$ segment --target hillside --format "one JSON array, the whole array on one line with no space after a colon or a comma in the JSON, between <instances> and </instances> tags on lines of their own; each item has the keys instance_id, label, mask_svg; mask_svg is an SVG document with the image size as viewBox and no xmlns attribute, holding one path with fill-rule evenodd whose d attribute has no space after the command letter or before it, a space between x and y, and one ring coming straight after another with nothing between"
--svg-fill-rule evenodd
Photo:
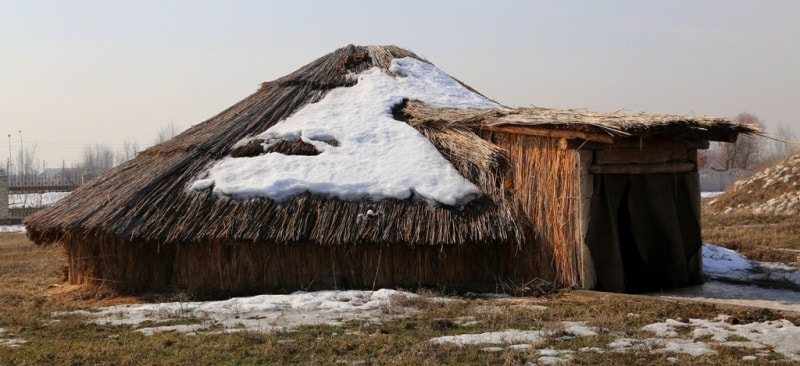
<instances>
[{"instance_id":1,"label":"hillside","mask_svg":"<svg viewBox=\"0 0 800 366\"><path fill-rule=\"evenodd\" d=\"M774 165L760 171L748 178L735 183L733 187L723 194L708 202L703 206L706 213L769 215L783 215L788 216L797 215L800 210L800 152Z\"/></svg>"},{"instance_id":2,"label":"hillside","mask_svg":"<svg viewBox=\"0 0 800 366\"><path fill-rule=\"evenodd\" d=\"M800 267L800 180L800 153L791 156L754 174L750 177L739 181L725 193L712 199L704 200L702 209L703 217L703 238L704 242L722 246L737 251L752 260L767 262L778 262L794 267Z\"/></svg>"}]
</instances>

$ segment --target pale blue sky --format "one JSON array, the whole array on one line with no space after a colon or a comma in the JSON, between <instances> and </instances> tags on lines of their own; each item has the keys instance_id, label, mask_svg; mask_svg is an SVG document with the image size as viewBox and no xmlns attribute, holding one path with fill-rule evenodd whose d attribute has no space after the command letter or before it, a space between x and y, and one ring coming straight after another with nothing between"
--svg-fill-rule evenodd
<instances>
[{"instance_id":1,"label":"pale blue sky","mask_svg":"<svg viewBox=\"0 0 800 366\"><path fill-rule=\"evenodd\" d=\"M182 129L201 122L254 92L261 82L276 79L325 54L347 44L396 44L422 55L447 72L503 104L614 111L623 110L730 117L745 111L759 116L771 127L781 124L800 130L797 108L800 89L800 1L284 1L0 1L0 159L8 156L8 134L12 134L12 149L18 149L20 129L25 144L37 145L37 157L52 167L79 162L84 144L102 143L117 149L127 138L145 147L152 143L160 129L171 122Z\"/></svg>"}]
</instances>

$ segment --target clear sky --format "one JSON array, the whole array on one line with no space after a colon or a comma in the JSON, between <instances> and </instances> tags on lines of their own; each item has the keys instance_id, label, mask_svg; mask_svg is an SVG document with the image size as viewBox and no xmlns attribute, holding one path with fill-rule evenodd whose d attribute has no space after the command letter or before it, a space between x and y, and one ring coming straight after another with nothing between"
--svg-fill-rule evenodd
<instances>
[{"instance_id":1,"label":"clear sky","mask_svg":"<svg viewBox=\"0 0 800 366\"><path fill-rule=\"evenodd\" d=\"M25 146L36 145L36 157L52 168L79 163L84 145L100 143L118 150L127 139L145 147L152 144L160 130L171 123L182 129L204 121L255 91L261 82L276 79L329 52L348 44L394 44L414 51L487 96L509 106L535 106L610 111L620 110L732 117L741 112L753 112L773 128L780 124L800 131L797 109L800 87L800 1L449 1L160 1L0 0L0 157L5 163L10 146L15 157L21 136Z\"/></svg>"}]
</instances>

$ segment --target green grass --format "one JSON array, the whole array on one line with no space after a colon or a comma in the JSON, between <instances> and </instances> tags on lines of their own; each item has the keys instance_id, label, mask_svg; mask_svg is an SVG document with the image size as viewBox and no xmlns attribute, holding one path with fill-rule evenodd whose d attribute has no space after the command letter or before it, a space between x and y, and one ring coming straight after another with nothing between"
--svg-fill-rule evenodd
<instances>
[{"instance_id":1,"label":"green grass","mask_svg":"<svg viewBox=\"0 0 800 366\"><path fill-rule=\"evenodd\" d=\"M718 355L693 358L688 356L653 353L645 349L623 353L609 352L607 344L621 337L644 338L653 336L640 329L645 325L671 318L713 318L724 311L744 323L782 318L777 314L749 309L723 310L711 305L674 303L653 298L614 296L589 297L568 293L542 298L485 299L464 299L447 303L427 301L435 292L422 292L422 298L402 300L402 305L415 308L418 312L411 317L375 324L353 321L337 326L304 326L293 330L269 333L247 330L231 333L204 334L191 336L174 332L158 333L147 336L136 330L142 326L117 326L90 324L84 316L72 315L54 318L53 313L125 303L150 301L155 298L161 299L180 298L181 294L170 294L140 298L114 298L93 289L64 286L62 269L64 257L59 248L36 248L22 234L0 234L0 327L7 330L0 337L22 339L28 342L19 347L0 347L0 365L130 365L153 364L165 365L202 364L238 365L243 364L281 365L290 364L368 364L435 365L448 364L523 365L538 358L538 349L550 348L574 351L573 363L597 365L642 364L669 364L668 357L677 357L682 363L737 364L752 351L727 347L717 347ZM506 348L497 354L481 351L486 345L461 347L431 345L428 340L438 336L508 330L551 330L552 335L530 350L519 351ZM582 321L600 329L597 336L563 340L563 321ZM157 325L192 324L203 320L187 318ZM758 362L781 361L781 356L774 353L767 357L759 357ZM606 353L578 352L583 347L606 348ZM546 306L545 310L532 309L531 306Z\"/></svg>"}]
</instances>

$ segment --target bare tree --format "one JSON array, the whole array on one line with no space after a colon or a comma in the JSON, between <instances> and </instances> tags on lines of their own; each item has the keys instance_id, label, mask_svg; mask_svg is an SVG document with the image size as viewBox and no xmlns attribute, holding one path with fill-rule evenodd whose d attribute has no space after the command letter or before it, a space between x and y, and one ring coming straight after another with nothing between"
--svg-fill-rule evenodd
<instances>
[{"instance_id":1,"label":"bare tree","mask_svg":"<svg viewBox=\"0 0 800 366\"><path fill-rule=\"evenodd\" d=\"M110 169L114 166L114 153L108 146L97 144L93 145L88 145L84 148L83 155L83 160L80 166L88 171L87 173L98 175Z\"/></svg>"},{"instance_id":2,"label":"bare tree","mask_svg":"<svg viewBox=\"0 0 800 366\"><path fill-rule=\"evenodd\" d=\"M164 142L168 140L177 135L178 131L176 125L171 121L167 126L161 128L154 143L156 145Z\"/></svg>"},{"instance_id":3,"label":"bare tree","mask_svg":"<svg viewBox=\"0 0 800 366\"><path fill-rule=\"evenodd\" d=\"M770 141L769 147L765 153L765 160L771 162L775 162L788 156L800 150L800 142L798 142L798 136L796 132L790 128L780 123L773 134L775 139Z\"/></svg>"},{"instance_id":4,"label":"bare tree","mask_svg":"<svg viewBox=\"0 0 800 366\"><path fill-rule=\"evenodd\" d=\"M134 158L135 158L139 151L138 143L132 140L126 139L123 144L121 151L117 152L116 158L115 165L118 165Z\"/></svg>"},{"instance_id":5,"label":"bare tree","mask_svg":"<svg viewBox=\"0 0 800 366\"><path fill-rule=\"evenodd\" d=\"M716 153L717 166L725 170L736 168L747 170L755 168L763 157L764 143L764 139L758 136L744 135L740 135L735 143L723 143L716 146ZM764 129L764 123L756 116L747 112L738 114L734 119L734 122L753 125L760 128Z\"/></svg>"},{"instance_id":6,"label":"bare tree","mask_svg":"<svg viewBox=\"0 0 800 366\"><path fill-rule=\"evenodd\" d=\"M17 158L17 174L21 176L34 176L39 173L37 161L36 156L37 145L33 144L34 145L24 146L26 147L20 146L19 151Z\"/></svg>"}]
</instances>

